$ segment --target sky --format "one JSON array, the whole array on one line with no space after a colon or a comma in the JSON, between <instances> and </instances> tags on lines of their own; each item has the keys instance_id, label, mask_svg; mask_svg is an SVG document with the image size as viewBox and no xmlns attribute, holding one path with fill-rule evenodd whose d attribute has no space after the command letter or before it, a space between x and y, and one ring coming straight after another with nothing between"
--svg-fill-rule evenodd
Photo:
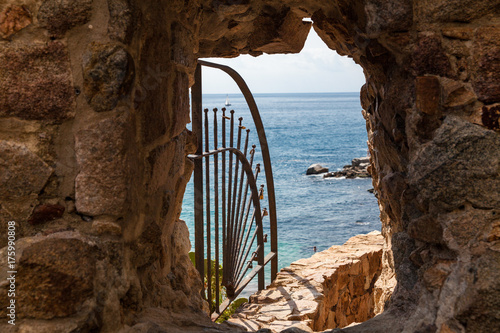
<instances>
[{"instance_id":1,"label":"sky","mask_svg":"<svg viewBox=\"0 0 500 333\"><path fill-rule=\"evenodd\" d=\"M203 60L227 65L236 70L246 82L252 93L273 93L328 92L359 92L361 87L365 82L364 74L360 66L355 64L353 60L345 56L340 56L334 51L328 48L312 28L311 29L304 47L299 54L284 54L270 55L266 54L256 57L248 55L242 55L236 58L207 58ZM240 93L236 83L226 74L220 70L204 67L202 76L203 84L203 93L212 94L216 93L223 94L229 94Z\"/></svg>"}]
</instances>

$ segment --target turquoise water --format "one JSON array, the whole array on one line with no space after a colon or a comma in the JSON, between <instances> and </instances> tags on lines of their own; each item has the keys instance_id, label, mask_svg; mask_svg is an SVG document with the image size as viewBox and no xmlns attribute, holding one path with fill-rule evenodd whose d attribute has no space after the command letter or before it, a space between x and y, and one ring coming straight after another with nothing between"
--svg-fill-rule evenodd
<instances>
[{"instance_id":1,"label":"turquoise water","mask_svg":"<svg viewBox=\"0 0 500 333\"><path fill-rule=\"evenodd\" d=\"M362 116L359 98L359 93L310 93L306 94L254 94L264 124L271 156L276 191L279 246L279 269L288 266L291 262L312 255L314 245L319 252L333 245L339 245L355 235L381 229L378 205L375 197L366 190L372 188L371 179L342 179L330 178L324 179L320 176L306 176L305 172L309 165L317 163L327 167L332 171L339 170L354 158L367 155L367 139L365 121ZM242 116L244 125L252 129L250 142L258 143L246 103L242 95L228 95L232 105L228 108L234 109L236 118ZM184 199L181 219L185 220L190 230L191 242L194 250L193 199L192 181L187 187ZM226 95L203 95L203 108L223 107ZM265 183L262 178L259 183Z\"/></svg>"}]
</instances>

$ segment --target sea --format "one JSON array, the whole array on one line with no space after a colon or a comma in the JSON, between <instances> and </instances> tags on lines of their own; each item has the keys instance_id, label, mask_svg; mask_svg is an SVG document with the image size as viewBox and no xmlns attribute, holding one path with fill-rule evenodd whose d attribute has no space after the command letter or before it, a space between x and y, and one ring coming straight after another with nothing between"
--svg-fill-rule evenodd
<instances>
[{"instance_id":1,"label":"sea","mask_svg":"<svg viewBox=\"0 0 500 333\"><path fill-rule=\"evenodd\" d=\"M316 251L322 251L334 245L341 245L353 236L381 229L378 204L374 195L368 191L372 188L372 179L323 178L322 175L306 175L307 168L311 165L317 163L334 171L340 170L354 158L368 156L366 124L361 112L359 93L290 93L272 94L253 94L265 128L271 157L274 179L277 210L279 267L280 269L299 259L309 257ZM235 118L243 117L243 125L250 129L250 143L258 141L250 113L243 95L237 94L228 94L231 106L226 108L235 110ZM188 224L192 248L194 252L194 193L192 178L187 187L183 202L181 218ZM227 94L203 94L203 107L211 109L223 107ZM258 182L265 184L262 178ZM260 157L257 151L256 160Z\"/></svg>"}]
</instances>

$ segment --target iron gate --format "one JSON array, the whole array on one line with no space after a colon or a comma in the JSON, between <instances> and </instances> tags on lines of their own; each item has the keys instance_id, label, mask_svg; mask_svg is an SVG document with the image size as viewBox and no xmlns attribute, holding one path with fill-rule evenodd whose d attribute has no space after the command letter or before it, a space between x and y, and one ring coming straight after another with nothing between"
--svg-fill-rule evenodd
<instances>
[{"instance_id":1,"label":"iron gate","mask_svg":"<svg viewBox=\"0 0 500 333\"><path fill-rule=\"evenodd\" d=\"M192 99L192 129L197 138L197 150L195 154L187 156L194 161L195 265L205 283L202 295L209 301L213 320L217 319L220 315L256 275L258 278L258 290L265 289L264 265L271 263L271 281L275 279L278 269L277 222L273 179L269 151L264 129L256 103L246 83L237 72L227 66L199 60L195 75L195 83L191 89ZM235 132L235 111L224 109L202 110L202 66L220 69L232 77L242 92L249 107L258 137L264 167L254 163L256 144L249 151L249 140L250 130L243 127L243 118L238 118L238 124ZM269 226L269 250L266 254L265 244L268 238L264 231L266 220ZM257 186L258 177L263 171L265 175L266 185ZM261 209L265 188L267 199L266 208ZM222 142L219 147L219 136Z\"/></svg>"}]
</instances>

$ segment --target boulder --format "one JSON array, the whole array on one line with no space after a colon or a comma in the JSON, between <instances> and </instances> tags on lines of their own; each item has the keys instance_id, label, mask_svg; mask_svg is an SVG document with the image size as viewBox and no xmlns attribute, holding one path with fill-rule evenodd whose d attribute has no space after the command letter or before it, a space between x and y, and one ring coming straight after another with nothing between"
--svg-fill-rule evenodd
<instances>
[{"instance_id":1,"label":"boulder","mask_svg":"<svg viewBox=\"0 0 500 333\"><path fill-rule=\"evenodd\" d=\"M361 157L359 158L354 158L351 162L352 166L355 167L360 166L362 164L369 164L370 162L370 161L369 157Z\"/></svg>"},{"instance_id":2,"label":"boulder","mask_svg":"<svg viewBox=\"0 0 500 333\"><path fill-rule=\"evenodd\" d=\"M359 157L361 158L356 158L352 160L351 165L345 165L342 170L334 172L328 172L323 176L324 178L333 177L357 178L367 178L372 177L368 171L368 167L370 166L370 157Z\"/></svg>"},{"instance_id":3,"label":"boulder","mask_svg":"<svg viewBox=\"0 0 500 333\"><path fill-rule=\"evenodd\" d=\"M314 164L310 166L309 166L306 172L306 175L327 173L329 170L328 168L324 167L319 164Z\"/></svg>"}]
</instances>

